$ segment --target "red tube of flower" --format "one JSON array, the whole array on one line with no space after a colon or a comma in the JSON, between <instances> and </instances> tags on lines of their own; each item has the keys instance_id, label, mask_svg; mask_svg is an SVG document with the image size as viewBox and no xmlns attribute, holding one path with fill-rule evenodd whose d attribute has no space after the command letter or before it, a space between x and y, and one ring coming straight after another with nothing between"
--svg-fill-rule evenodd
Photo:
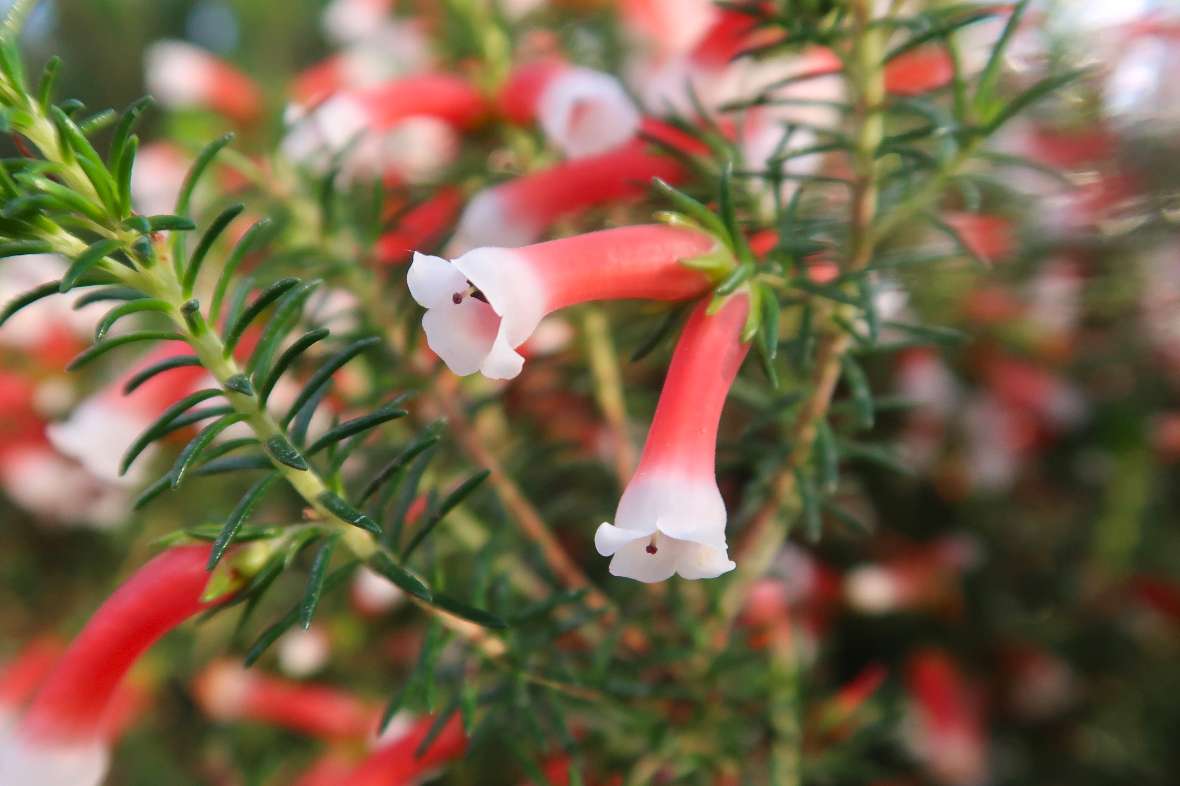
<instances>
[{"instance_id":1,"label":"red tube of flower","mask_svg":"<svg viewBox=\"0 0 1180 786\"><path fill-rule=\"evenodd\" d=\"M406 278L413 299L428 309L421 322L431 349L441 356L454 373L465 375L479 371L491 378L513 378L520 372L524 359L516 350L531 336L543 316L564 307L594 300L635 298L665 300L686 299L703 293L711 283L704 274L682 263L712 252L718 243L712 236L699 232L660 225L642 225L589 233L519 248L477 248L451 261L417 253Z\"/></svg>"},{"instance_id":2,"label":"red tube of flower","mask_svg":"<svg viewBox=\"0 0 1180 786\"><path fill-rule=\"evenodd\" d=\"M326 685L301 683L270 676L246 669L236 662L218 661L207 667L195 680L194 691L198 701L207 714L219 720L246 720L265 723L316 737L338 740L364 740L376 732L379 715L378 710L353 696Z\"/></svg>"},{"instance_id":3,"label":"red tube of flower","mask_svg":"<svg viewBox=\"0 0 1180 786\"><path fill-rule=\"evenodd\" d=\"M452 244L455 253L483 246L517 247L534 242L559 220L597 206L640 197L646 193L653 177L672 183L680 182L685 176L682 166L671 158L651 151L647 145L637 141L602 154L564 162L520 177L483 191L471 199L460 220Z\"/></svg>"},{"instance_id":4,"label":"red tube of flower","mask_svg":"<svg viewBox=\"0 0 1180 786\"><path fill-rule=\"evenodd\" d=\"M616 78L606 73L572 65L558 58L546 58L517 68L509 77L497 97L497 105L502 115L512 122L523 125L537 122L548 139L570 159L599 154L623 144L634 136L640 125L639 111Z\"/></svg>"},{"instance_id":5,"label":"red tube of flower","mask_svg":"<svg viewBox=\"0 0 1180 786\"><path fill-rule=\"evenodd\" d=\"M749 308L749 297L743 293L731 297L715 315L708 312L708 300L696 307L677 343L639 465L622 496L613 523L603 523L595 534L595 546L602 556L611 556L610 573L650 583L664 580L675 574L691 579L716 577L736 567L728 557L725 534L727 514L715 477L715 449L720 418L730 388L750 346L741 339Z\"/></svg>"},{"instance_id":6,"label":"red tube of flower","mask_svg":"<svg viewBox=\"0 0 1180 786\"><path fill-rule=\"evenodd\" d=\"M346 777L337 783L341 786L385 786L408 783L445 763L461 757L466 750L467 741L460 718L456 715L444 725L441 731L426 750L419 756L417 751L435 723L435 717L423 718L406 734L382 746L375 751Z\"/></svg>"},{"instance_id":7,"label":"red tube of flower","mask_svg":"<svg viewBox=\"0 0 1180 786\"><path fill-rule=\"evenodd\" d=\"M209 576L205 568L211 548L207 545L177 546L158 555L137 571L106 600L66 650L33 699L22 721L0 744L0 782L7 786L96 786L104 776L108 757L103 725L112 700L125 675L143 653L163 635L213 603L201 599Z\"/></svg>"}]
</instances>

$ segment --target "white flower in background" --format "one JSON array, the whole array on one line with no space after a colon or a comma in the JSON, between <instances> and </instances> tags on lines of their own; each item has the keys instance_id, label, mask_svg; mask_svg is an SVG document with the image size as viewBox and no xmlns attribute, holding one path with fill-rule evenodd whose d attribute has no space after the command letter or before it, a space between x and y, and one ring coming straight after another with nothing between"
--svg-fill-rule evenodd
<instances>
[{"instance_id":1,"label":"white flower in background","mask_svg":"<svg viewBox=\"0 0 1180 786\"><path fill-rule=\"evenodd\" d=\"M549 57L521 65L512 72L497 95L496 102L501 115L517 125L539 125L547 139L569 159L599 154L632 140L639 129L641 118L638 110L618 79L609 74L583 67L575 66L561 59Z\"/></svg>"},{"instance_id":2,"label":"white flower in background","mask_svg":"<svg viewBox=\"0 0 1180 786\"><path fill-rule=\"evenodd\" d=\"M277 659L280 671L291 677L300 678L309 676L323 669L329 661L331 654L331 644L326 632L320 627L314 625L306 630L300 627L296 627L283 634L276 643Z\"/></svg>"},{"instance_id":3,"label":"white flower in background","mask_svg":"<svg viewBox=\"0 0 1180 786\"><path fill-rule=\"evenodd\" d=\"M71 298L52 297L41 299L12 316L0 329L0 345L28 351L36 351L56 338L63 337L88 341L93 335L95 327L105 310L101 302L76 311L72 306ZM0 304L4 304L37 287L61 278L69 266L63 257L46 254L35 254L6 258L0 265Z\"/></svg>"},{"instance_id":4,"label":"white flower in background","mask_svg":"<svg viewBox=\"0 0 1180 786\"><path fill-rule=\"evenodd\" d=\"M176 203L192 160L179 147L167 142L153 142L142 146L137 153L133 167L131 181L132 201L137 211L146 215L171 214L175 209Z\"/></svg>"},{"instance_id":5,"label":"white flower in background","mask_svg":"<svg viewBox=\"0 0 1180 786\"><path fill-rule=\"evenodd\" d=\"M171 108L199 108L216 112L240 123L247 123L257 118L262 110L262 97L259 88L244 74L205 50L183 41L166 40L152 43L144 54L145 82L149 92L164 106Z\"/></svg>"}]
</instances>

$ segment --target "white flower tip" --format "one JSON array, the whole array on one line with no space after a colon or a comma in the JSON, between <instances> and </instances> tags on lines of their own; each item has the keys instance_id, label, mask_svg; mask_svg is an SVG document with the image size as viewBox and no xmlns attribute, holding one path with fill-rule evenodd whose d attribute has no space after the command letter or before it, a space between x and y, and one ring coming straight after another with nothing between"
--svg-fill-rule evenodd
<instances>
[{"instance_id":1,"label":"white flower tip","mask_svg":"<svg viewBox=\"0 0 1180 786\"><path fill-rule=\"evenodd\" d=\"M524 259L510 248L479 248L451 262L439 257L416 252L407 277L407 284L415 300L428 309L421 322L430 348L459 376L479 372L491 379L512 379L520 373L525 359L516 349L528 339L544 315L545 303L542 287Z\"/></svg>"},{"instance_id":2,"label":"white flower tip","mask_svg":"<svg viewBox=\"0 0 1180 786\"><path fill-rule=\"evenodd\" d=\"M198 677L194 686L194 693L203 710L214 719L227 720L239 717L249 688L250 674L238 663L222 659L211 664Z\"/></svg>"},{"instance_id":3,"label":"white flower tip","mask_svg":"<svg viewBox=\"0 0 1180 786\"><path fill-rule=\"evenodd\" d=\"M293 161L309 165L326 164L331 156L341 152L369 127L368 113L361 102L346 94L336 94L308 114L298 109L292 110L289 115L296 119L281 142L281 150L285 156Z\"/></svg>"},{"instance_id":4,"label":"white flower tip","mask_svg":"<svg viewBox=\"0 0 1180 786\"><path fill-rule=\"evenodd\" d=\"M196 46L177 40L167 40L153 43L144 54L145 80L148 91L165 106L190 106L201 103L207 98L210 89L208 74L212 56Z\"/></svg>"},{"instance_id":5,"label":"white flower tip","mask_svg":"<svg viewBox=\"0 0 1180 786\"><path fill-rule=\"evenodd\" d=\"M323 29L330 39L336 43L352 43L367 38L390 21L391 3L387 0L333 0L325 9L321 18Z\"/></svg>"},{"instance_id":6,"label":"white flower tip","mask_svg":"<svg viewBox=\"0 0 1180 786\"><path fill-rule=\"evenodd\" d=\"M352 583L351 594L354 603L363 614L376 615L389 611L401 605L405 600L405 592L373 570L362 566L357 573Z\"/></svg>"},{"instance_id":7,"label":"white flower tip","mask_svg":"<svg viewBox=\"0 0 1180 786\"><path fill-rule=\"evenodd\" d=\"M110 405L102 397L86 400L65 421L49 424L45 432L53 446L63 454L80 462L85 468L99 479L113 484L134 485L140 481L142 473L133 469L124 475L120 475L120 464L123 454L149 422L140 417ZM146 454L139 459L141 467L146 461Z\"/></svg>"},{"instance_id":8,"label":"white flower tip","mask_svg":"<svg viewBox=\"0 0 1180 786\"><path fill-rule=\"evenodd\" d=\"M313 626L308 631L298 627L286 633L279 639L277 649L277 659L281 671L291 677L300 678L309 676L319 671L326 666L330 658L331 650L329 639L322 629Z\"/></svg>"},{"instance_id":9,"label":"white flower tip","mask_svg":"<svg viewBox=\"0 0 1180 786\"><path fill-rule=\"evenodd\" d=\"M664 581L677 573L684 579L715 578L735 568L735 563L729 560L726 545L711 545L673 538L659 531L650 532L623 529L604 522L595 533L595 546L601 556L612 556L608 571L613 575L649 583Z\"/></svg>"},{"instance_id":10,"label":"white flower tip","mask_svg":"<svg viewBox=\"0 0 1180 786\"><path fill-rule=\"evenodd\" d=\"M492 188L480 192L468 202L457 224L456 230L447 250L453 257L477 248L489 246L511 248L527 245L537 240L543 228L526 216L514 215L497 188Z\"/></svg>"},{"instance_id":11,"label":"white flower tip","mask_svg":"<svg viewBox=\"0 0 1180 786\"><path fill-rule=\"evenodd\" d=\"M607 74L583 68L572 68L558 75L541 95L538 108L539 123L546 136L571 159L603 153L628 141L634 137L640 126L640 113L617 79Z\"/></svg>"},{"instance_id":12,"label":"white flower tip","mask_svg":"<svg viewBox=\"0 0 1180 786\"><path fill-rule=\"evenodd\" d=\"M863 612L873 614L882 614L896 609L900 602L900 589L896 580L887 569L874 565L867 565L856 568L845 579L845 591L851 606Z\"/></svg>"},{"instance_id":13,"label":"white flower tip","mask_svg":"<svg viewBox=\"0 0 1180 786\"><path fill-rule=\"evenodd\" d=\"M457 157L460 147L460 137L451 125L437 118L428 116L413 116L401 121L383 135L380 144L380 163L383 168L391 170L410 183L421 183L437 179Z\"/></svg>"},{"instance_id":14,"label":"white flower tip","mask_svg":"<svg viewBox=\"0 0 1180 786\"><path fill-rule=\"evenodd\" d=\"M99 786L106 774L109 758L107 750L97 741L57 744L27 739L16 730L5 734L0 734L0 782L6 786Z\"/></svg>"}]
</instances>

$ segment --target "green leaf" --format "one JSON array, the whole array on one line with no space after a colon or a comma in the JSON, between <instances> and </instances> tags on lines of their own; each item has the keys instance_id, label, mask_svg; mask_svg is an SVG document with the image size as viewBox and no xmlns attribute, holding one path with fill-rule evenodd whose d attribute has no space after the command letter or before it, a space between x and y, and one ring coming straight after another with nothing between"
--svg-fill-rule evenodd
<instances>
[{"instance_id":1,"label":"green leaf","mask_svg":"<svg viewBox=\"0 0 1180 786\"><path fill-rule=\"evenodd\" d=\"M219 319L225 294L239 266L247 254L265 241L267 232L272 224L269 218L263 218L251 226L237 243L223 266L215 287L210 309L210 322L216 323Z\"/></svg>"},{"instance_id":2,"label":"green leaf","mask_svg":"<svg viewBox=\"0 0 1180 786\"><path fill-rule=\"evenodd\" d=\"M215 460L210 459L191 474L204 476L220 474L228 472L237 472L255 470L270 470L274 468L273 463L265 454L255 454L244 456L232 456Z\"/></svg>"},{"instance_id":3,"label":"green leaf","mask_svg":"<svg viewBox=\"0 0 1180 786\"><path fill-rule=\"evenodd\" d=\"M0 242L0 258L36 254L45 254L54 252L53 246L46 241L33 239L31 240L17 240Z\"/></svg>"},{"instance_id":4,"label":"green leaf","mask_svg":"<svg viewBox=\"0 0 1180 786\"><path fill-rule=\"evenodd\" d=\"M118 203L116 197L117 189L113 179L102 159L81 130L63 110L56 106L49 106L48 114L58 130L60 138L75 154L77 163L91 183L100 201L113 215L118 212Z\"/></svg>"},{"instance_id":5,"label":"green leaf","mask_svg":"<svg viewBox=\"0 0 1180 786\"><path fill-rule=\"evenodd\" d=\"M227 326L224 339L224 356L229 357L241 337L252 322L262 314L268 307L294 287L300 284L300 279L289 277L278 280L259 293L252 304L243 311Z\"/></svg>"},{"instance_id":6,"label":"green leaf","mask_svg":"<svg viewBox=\"0 0 1180 786\"><path fill-rule=\"evenodd\" d=\"M301 471L307 471L310 467L303 455L282 435L275 435L267 440L266 445L267 451L275 460L288 467Z\"/></svg>"},{"instance_id":7,"label":"green leaf","mask_svg":"<svg viewBox=\"0 0 1180 786\"><path fill-rule=\"evenodd\" d=\"M0 312L0 327L22 309L49 296L58 294L60 289L60 281L50 281L10 300Z\"/></svg>"},{"instance_id":8,"label":"green leaf","mask_svg":"<svg viewBox=\"0 0 1180 786\"><path fill-rule=\"evenodd\" d=\"M437 434L431 433L414 441L393 459L381 468L365 487L358 498L358 503L362 504L371 497L373 493L391 477L419 455L437 443L441 439Z\"/></svg>"},{"instance_id":9,"label":"green leaf","mask_svg":"<svg viewBox=\"0 0 1180 786\"><path fill-rule=\"evenodd\" d=\"M839 475L839 452L829 424L826 419L821 419L817 425L814 447L814 454L820 490L825 493L831 493L837 488Z\"/></svg>"},{"instance_id":10,"label":"green leaf","mask_svg":"<svg viewBox=\"0 0 1180 786\"><path fill-rule=\"evenodd\" d=\"M132 195L132 178L135 161L138 153L139 139L137 135L133 135L121 146L119 158L115 159L113 171L117 190L118 216L125 216L131 212L133 200Z\"/></svg>"},{"instance_id":11,"label":"green leaf","mask_svg":"<svg viewBox=\"0 0 1180 786\"><path fill-rule=\"evenodd\" d=\"M325 328L320 328L308 332L295 341L279 358L260 382L258 374L263 370L259 369L255 372L254 383L259 392L260 401L265 402L280 378L290 365L307 349L330 335L330 331Z\"/></svg>"},{"instance_id":12,"label":"green leaf","mask_svg":"<svg viewBox=\"0 0 1180 786\"><path fill-rule=\"evenodd\" d=\"M147 428L143 431L129 447L121 460L119 471L120 476L125 474L137 457L154 441L165 434L172 425L186 412L202 402L223 395L222 391L218 389L205 389L194 393L171 405Z\"/></svg>"},{"instance_id":13,"label":"green leaf","mask_svg":"<svg viewBox=\"0 0 1180 786\"><path fill-rule=\"evenodd\" d=\"M355 508L342 498L330 491L325 491L318 496L317 501L326 509L342 521L379 536L383 534L380 526L371 518Z\"/></svg>"},{"instance_id":14,"label":"green leaf","mask_svg":"<svg viewBox=\"0 0 1180 786\"><path fill-rule=\"evenodd\" d=\"M132 393L142 385L159 374L171 370L184 367L194 367L203 365L195 355L172 356L155 363L139 372L130 378L124 386L123 391L125 395Z\"/></svg>"},{"instance_id":15,"label":"green leaf","mask_svg":"<svg viewBox=\"0 0 1180 786\"><path fill-rule=\"evenodd\" d=\"M291 330L300 317L304 305L312 293L322 284L322 280L314 279L288 291L279 300L272 315L247 364L246 369L256 380L264 376L283 340Z\"/></svg>"},{"instance_id":16,"label":"green leaf","mask_svg":"<svg viewBox=\"0 0 1180 786\"><path fill-rule=\"evenodd\" d=\"M59 292L64 293L72 289L81 278L108 256L122 247L122 241L115 239L105 239L93 243L77 256L62 278L59 287Z\"/></svg>"},{"instance_id":17,"label":"green leaf","mask_svg":"<svg viewBox=\"0 0 1180 786\"><path fill-rule=\"evenodd\" d=\"M403 417L408 414L406 410L398 408L395 404L391 403L369 414L342 423L327 432L306 449L307 456L313 455L325 448L344 439L370 430L386 422Z\"/></svg>"},{"instance_id":18,"label":"green leaf","mask_svg":"<svg viewBox=\"0 0 1180 786\"><path fill-rule=\"evenodd\" d=\"M844 379L848 384L856 414L858 426L863 429L872 428L875 418L875 414L872 390L864 373L859 365L852 357L845 355L842 360Z\"/></svg>"},{"instance_id":19,"label":"green leaf","mask_svg":"<svg viewBox=\"0 0 1180 786\"><path fill-rule=\"evenodd\" d=\"M184 448L174 463L169 473L173 490L181 485L189 470L214 439L228 428L246 419L245 415L238 413L232 413L203 428Z\"/></svg>"},{"instance_id":20,"label":"green leaf","mask_svg":"<svg viewBox=\"0 0 1180 786\"><path fill-rule=\"evenodd\" d=\"M415 750L414 757L419 758L423 757L441 733L454 714L458 711L459 703L457 699L451 702L448 707L438 714L430 728Z\"/></svg>"},{"instance_id":21,"label":"green leaf","mask_svg":"<svg viewBox=\"0 0 1180 786\"><path fill-rule=\"evenodd\" d=\"M104 286L100 289L83 295L76 300L72 306L73 310L79 310L93 303L111 301L127 301L146 298L145 294L137 290L120 286ZM91 286L102 284L84 282L75 285L75 289L81 286ZM57 290L55 283L54 294Z\"/></svg>"},{"instance_id":22,"label":"green leaf","mask_svg":"<svg viewBox=\"0 0 1180 786\"><path fill-rule=\"evenodd\" d=\"M1022 112L1026 108L1070 83L1086 72L1086 69L1079 69L1047 77L1031 87L1007 103L987 125L985 130L988 135L993 134L1010 120Z\"/></svg>"},{"instance_id":23,"label":"green leaf","mask_svg":"<svg viewBox=\"0 0 1180 786\"><path fill-rule=\"evenodd\" d=\"M208 253L216 241L228 227L230 223L242 213L245 207L242 203L237 203L226 208L215 218L202 236L188 262L183 274L182 283L185 298L191 296L197 278Z\"/></svg>"},{"instance_id":24,"label":"green leaf","mask_svg":"<svg viewBox=\"0 0 1180 786\"><path fill-rule=\"evenodd\" d=\"M506 630L509 626L506 621L496 615L469 605L449 596L435 592L433 598L432 604L447 612L483 627L495 630Z\"/></svg>"},{"instance_id":25,"label":"green leaf","mask_svg":"<svg viewBox=\"0 0 1180 786\"><path fill-rule=\"evenodd\" d=\"M418 494L418 489L424 473L433 457L434 449L430 448L421 453L411 466L404 481L399 488L390 527L385 539L387 543L395 547L400 542L407 515Z\"/></svg>"},{"instance_id":26,"label":"green leaf","mask_svg":"<svg viewBox=\"0 0 1180 786\"><path fill-rule=\"evenodd\" d=\"M806 533L810 542L818 542L822 533L822 519L818 497L811 476L802 469L795 469L796 483L799 493Z\"/></svg>"},{"instance_id":27,"label":"green leaf","mask_svg":"<svg viewBox=\"0 0 1180 786\"><path fill-rule=\"evenodd\" d=\"M175 213L182 216L188 216L193 193L199 181L220 151L234 139L234 133L227 133L205 146L199 154L187 174L178 195ZM179 275L182 271L185 242L183 234L173 234L172 239L173 265Z\"/></svg>"},{"instance_id":28,"label":"green leaf","mask_svg":"<svg viewBox=\"0 0 1180 786\"><path fill-rule=\"evenodd\" d=\"M196 229L196 223L188 217L170 214L161 214L145 217L148 231L152 232L175 231L191 231Z\"/></svg>"},{"instance_id":29,"label":"green leaf","mask_svg":"<svg viewBox=\"0 0 1180 786\"><path fill-rule=\"evenodd\" d=\"M184 336L173 332L154 330L145 330L109 338L95 344L75 357L66 366L66 371L73 371L91 362L112 350L129 344L147 341L185 341Z\"/></svg>"},{"instance_id":30,"label":"green leaf","mask_svg":"<svg viewBox=\"0 0 1180 786\"><path fill-rule=\"evenodd\" d=\"M1020 0L1015 5L999 38L991 50L988 60L976 82L976 88L974 103L977 109L984 109L986 104L991 100L1000 72L1004 55L1020 24L1030 0Z\"/></svg>"},{"instance_id":31,"label":"green leaf","mask_svg":"<svg viewBox=\"0 0 1180 786\"><path fill-rule=\"evenodd\" d=\"M329 565L333 551L340 539L340 533L335 533L326 539L317 552L310 569L308 579L300 609L300 624L304 630L308 630L322 595L327 566Z\"/></svg>"},{"instance_id":32,"label":"green leaf","mask_svg":"<svg viewBox=\"0 0 1180 786\"><path fill-rule=\"evenodd\" d=\"M118 123L113 132L107 160L110 168L114 170L120 168L120 163L125 155L124 149L128 144L135 126L143 112L155 102L151 96L144 96L129 105L122 114Z\"/></svg>"},{"instance_id":33,"label":"green leaf","mask_svg":"<svg viewBox=\"0 0 1180 786\"><path fill-rule=\"evenodd\" d=\"M431 590L424 580L412 571L398 564L384 552L378 552L369 561L369 566L375 571L389 580L394 584L410 594L428 602L433 601L433 595Z\"/></svg>"},{"instance_id":34,"label":"green leaf","mask_svg":"<svg viewBox=\"0 0 1180 786\"><path fill-rule=\"evenodd\" d=\"M657 192L671 202L677 211L683 213L719 239L724 239L728 234L724 223L718 216L701 203L659 178L653 178L652 183Z\"/></svg>"},{"instance_id":35,"label":"green leaf","mask_svg":"<svg viewBox=\"0 0 1180 786\"><path fill-rule=\"evenodd\" d=\"M219 152L234 139L234 133L227 133L206 145L199 154L188 172L179 192L175 212L179 215L188 215L192 195L200 179Z\"/></svg>"},{"instance_id":36,"label":"green leaf","mask_svg":"<svg viewBox=\"0 0 1180 786\"><path fill-rule=\"evenodd\" d=\"M402 556L403 561L407 561L416 549L434 529L442 519L480 486L490 474L490 470L483 470L468 478L446 497L431 517L420 526L409 543L403 551Z\"/></svg>"},{"instance_id":37,"label":"green leaf","mask_svg":"<svg viewBox=\"0 0 1180 786\"><path fill-rule=\"evenodd\" d=\"M102 341L113 326L122 317L137 313L147 312L168 313L173 309L167 302L151 298L142 298L135 300L129 301L108 311L96 327L95 332L95 342Z\"/></svg>"},{"instance_id":38,"label":"green leaf","mask_svg":"<svg viewBox=\"0 0 1180 786\"><path fill-rule=\"evenodd\" d=\"M380 344L380 339L374 335L353 342L331 357L312 375L291 406L282 422L284 426L289 425L291 421L300 410L317 392L324 385L328 382L334 373L358 355L370 348Z\"/></svg>"},{"instance_id":39,"label":"green leaf","mask_svg":"<svg viewBox=\"0 0 1180 786\"><path fill-rule=\"evenodd\" d=\"M838 447L841 454L846 458L852 460L861 460L876 464L900 474L913 475L913 468L904 463L904 461L891 450L880 446L858 443L845 440L838 440Z\"/></svg>"},{"instance_id":40,"label":"green leaf","mask_svg":"<svg viewBox=\"0 0 1180 786\"><path fill-rule=\"evenodd\" d=\"M639 345L629 358L629 362L634 363L647 356L669 336L673 333L674 329L686 313L686 308L674 308L669 311L654 332Z\"/></svg>"},{"instance_id":41,"label":"green leaf","mask_svg":"<svg viewBox=\"0 0 1180 786\"><path fill-rule=\"evenodd\" d=\"M279 477L278 472L273 472L254 483L237 504L223 525L212 547L206 569L211 572L218 564L244 523L252 514L270 487Z\"/></svg>"}]
</instances>

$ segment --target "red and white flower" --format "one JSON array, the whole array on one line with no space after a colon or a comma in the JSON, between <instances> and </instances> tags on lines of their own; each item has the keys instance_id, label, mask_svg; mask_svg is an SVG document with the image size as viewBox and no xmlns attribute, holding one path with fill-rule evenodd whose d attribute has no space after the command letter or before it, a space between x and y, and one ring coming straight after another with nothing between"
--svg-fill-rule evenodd
<instances>
[{"instance_id":1,"label":"red and white flower","mask_svg":"<svg viewBox=\"0 0 1180 786\"><path fill-rule=\"evenodd\" d=\"M258 117L262 109L262 95L254 82L235 68L203 49L181 41L167 40L151 44L145 55L145 79L148 90L165 106L172 108L200 108L216 112L238 123L249 123Z\"/></svg>"},{"instance_id":2,"label":"red and white flower","mask_svg":"<svg viewBox=\"0 0 1180 786\"><path fill-rule=\"evenodd\" d=\"M394 0L332 0L325 9L321 18L322 27L329 38L338 43L352 43L369 37L376 30L391 22Z\"/></svg>"},{"instance_id":3,"label":"red and white flower","mask_svg":"<svg viewBox=\"0 0 1180 786\"><path fill-rule=\"evenodd\" d=\"M60 658L37 692L18 726L0 738L0 782L8 786L98 786L107 770L110 727L107 717L116 707L116 695L128 671L150 646L172 629L212 604L202 597L209 575L205 569L211 547L195 545L170 548L144 565L106 600Z\"/></svg>"},{"instance_id":4,"label":"red and white flower","mask_svg":"<svg viewBox=\"0 0 1180 786\"><path fill-rule=\"evenodd\" d=\"M613 522L600 525L594 539L599 554L611 556L610 573L646 582L658 582L677 574L688 579L714 578L736 567L728 557L725 530L728 515L715 479L715 449L720 416L731 385L749 348L741 339L749 308L748 296L741 294L731 297L716 314L709 314L707 300L698 305L687 323L675 349L638 468L621 497Z\"/></svg>"},{"instance_id":5,"label":"red and white flower","mask_svg":"<svg viewBox=\"0 0 1180 786\"><path fill-rule=\"evenodd\" d=\"M137 373L160 361L186 354L187 344L171 341L146 355L130 372L103 390L82 401L65 421L49 424L46 432L51 442L61 453L78 461L89 471L101 480L112 483L134 484L141 480L141 472L120 473L120 463L123 455L139 435L172 405L197 390L202 381L208 377L208 372L199 366L187 366L168 371L153 378L128 395L123 394L125 385Z\"/></svg>"},{"instance_id":6,"label":"red and white flower","mask_svg":"<svg viewBox=\"0 0 1180 786\"><path fill-rule=\"evenodd\" d=\"M443 727L428 747L419 754L418 750L432 729L437 719L428 716L413 722L409 728L395 735L377 748L345 777L336 782L341 786L386 786L390 784L415 782L427 773L434 771L439 767L462 756L466 750L467 742L461 719L456 713Z\"/></svg>"},{"instance_id":7,"label":"red and white flower","mask_svg":"<svg viewBox=\"0 0 1180 786\"><path fill-rule=\"evenodd\" d=\"M546 169L536 171L480 192L469 202L461 216L448 250L453 255L483 246L522 246L534 242L559 220L600 205L612 204L644 195L652 178L658 177L673 184L683 180L685 170L672 157L649 151L645 143L636 141L602 154L563 162Z\"/></svg>"},{"instance_id":8,"label":"red and white flower","mask_svg":"<svg viewBox=\"0 0 1180 786\"><path fill-rule=\"evenodd\" d=\"M380 713L379 709L333 687L321 684L301 683L270 676L245 668L235 661L219 660L206 667L194 682L194 692L198 702L209 716L219 721L235 721L244 720L263 723L315 737L336 740L367 740L375 734Z\"/></svg>"},{"instance_id":9,"label":"red and white flower","mask_svg":"<svg viewBox=\"0 0 1180 786\"><path fill-rule=\"evenodd\" d=\"M514 249L494 247L477 248L451 261L435 256L416 253L407 277L410 293L418 303L428 309L421 322L429 345L457 375L479 372L492 379L509 379L519 374L525 358L516 350L531 336L545 314L582 302L617 299L683 300L703 293L710 280L702 273L681 263L714 251L717 240L700 232L658 225L641 225L590 233Z\"/></svg>"},{"instance_id":10,"label":"red and white flower","mask_svg":"<svg viewBox=\"0 0 1180 786\"><path fill-rule=\"evenodd\" d=\"M988 773L987 744L983 719L977 696L956 664L942 651L924 649L911 657L906 667L906 686L910 701L906 740L910 748L938 781L955 786L975 786L986 782Z\"/></svg>"},{"instance_id":11,"label":"red and white flower","mask_svg":"<svg viewBox=\"0 0 1180 786\"><path fill-rule=\"evenodd\" d=\"M572 65L557 58L549 58L519 67L509 78L500 92L498 102L501 112L510 120L519 124L538 123L546 138L569 158L578 158L608 151L632 139L640 128L640 113L617 79L606 73Z\"/></svg>"},{"instance_id":12,"label":"red and white flower","mask_svg":"<svg viewBox=\"0 0 1180 786\"><path fill-rule=\"evenodd\" d=\"M63 644L51 637L45 636L34 639L24 646L12 660L0 665L0 735L15 722L24 704L33 694L57 661L63 649Z\"/></svg>"}]
</instances>

